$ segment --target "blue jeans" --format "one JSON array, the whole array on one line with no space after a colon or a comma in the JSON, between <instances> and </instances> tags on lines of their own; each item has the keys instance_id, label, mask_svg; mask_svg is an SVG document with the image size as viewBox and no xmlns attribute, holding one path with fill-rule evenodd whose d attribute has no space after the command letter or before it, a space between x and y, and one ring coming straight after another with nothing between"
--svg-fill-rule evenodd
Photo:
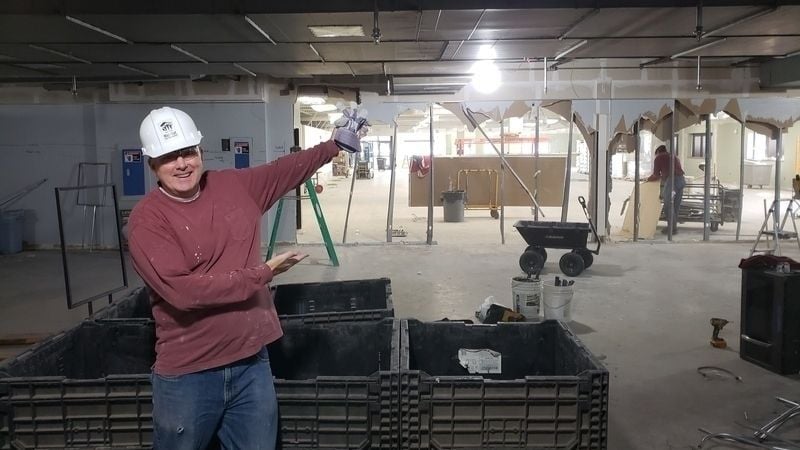
<instances>
[{"instance_id":1,"label":"blue jeans","mask_svg":"<svg viewBox=\"0 0 800 450\"><path fill-rule=\"evenodd\" d=\"M664 213L667 221L669 222L669 212L670 208L673 208L673 223L671 225L674 229L678 220L678 216L685 186L685 177L681 175L675 176L674 187L674 203L671 193L671 181L669 178L663 182L662 189L662 197L664 208Z\"/></svg>"},{"instance_id":2,"label":"blue jeans","mask_svg":"<svg viewBox=\"0 0 800 450\"><path fill-rule=\"evenodd\" d=\"M163 376L152 373L153 396L154 450L205 450L212 441L219 442L223 449L272 450L276 448L278 420L278 405L266 346L255 356L221 367L200 372L177 376Z\"/></svg>"}]
</instances>

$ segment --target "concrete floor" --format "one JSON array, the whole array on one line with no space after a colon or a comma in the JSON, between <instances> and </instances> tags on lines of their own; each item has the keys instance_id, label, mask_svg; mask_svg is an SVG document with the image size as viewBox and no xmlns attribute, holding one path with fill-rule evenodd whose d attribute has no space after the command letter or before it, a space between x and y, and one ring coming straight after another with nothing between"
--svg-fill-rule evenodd
<instances>
[{"instance_id":1,"label":"concrete floor","mask_svg":"<svg viewBox=\"0 0 800 450\"><path fill-rule=\"evenodd\" d=\"M604 246L593 267L576 279L572 328L610 370L609 449L684 449L697 444L701 435L696 429L746 432L733 422L744 422L744 412L755 424L783 409L772 397L781 396L800 401L800 380L796 377L781 377L738 358L740 284L739 259L749 254L747 244L648 244L618 243ZM342 265L336 269L329 264L323 247L303 246L311 257L275 281L279 283L358 279L386 276L392 279L393 297L397 317L409 317L427 320L471 318L485 297L492 295L499 301L510 304L510 278L519 272L517 265L520 246L462 242L433 245L357 245L336 247ZM59 252L27 252L0 258L0 329L3 333L56 331L74 325L86 315L85 308L66 312ZM114 276L112 256L97 253L77 263L81 271L93 273L97 278ZM731 346L725 351L710 347L710 317L722 317L733 321L721 333ZM698 366L720 366L742 377L742 383L724 379L706 380L696 372ZM547 279L558 274L556 251L552 251L545 270ZM797 251L787 254L800 259ZM139 284L134 275L131 284ZM704 448L737 448L721 446Z\"/></svg>"}]
</instances>

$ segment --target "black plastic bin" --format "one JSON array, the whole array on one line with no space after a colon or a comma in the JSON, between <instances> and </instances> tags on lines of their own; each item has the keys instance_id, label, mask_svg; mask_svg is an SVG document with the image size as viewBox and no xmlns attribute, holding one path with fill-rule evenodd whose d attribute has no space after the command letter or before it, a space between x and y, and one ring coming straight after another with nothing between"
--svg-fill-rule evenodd
<instances>
[{"instance_id":1,"label":"black plastic bin","mask_svg":"<svg viewBox=\"0 0 800 450\"><path fill-rule=\"evenodd\" d=\"M280 318L284 320L301 320L307 323L320 323L342 321L378 320L394 316L392 300L391 282L389 278L370 279L309 283L282 284L274 287L273 299Z\"/></svg>"},{"instance_id":2,"label":"black plastic bin","mask_svg":"<svg viewBox=\"0 0 800 450\"><path fill-rule=\"evenodd\" d=\"M401 323L401 340L405 355L401 360L401 388L404 414L401 419L402 439L399 448L410 449L605 449L607 443L608 371L565 326L555 321L490 325L473 325L449 322L423 323L413 319ZM484 368L470 372L461 365L458 352L462 349Z\"/></svg>"},{"instance_id":3,"label":"black plastic bin","mask_svg":"<svg viewBox=\"0 0 800 450\"><path fill-rule=\"evenodd\" d=\"M389 278L287 284L273 286L273 300L281 320L300 320L306 323L326 323L340 321L380 320L394 315L391 293L391 282ZM98 320L121 319L152 319L149 295L146 288L138 288L131 291L126 297L99 311L94 318Z\"/></svg>"},{"instance_id":4,"label":"black plastic bin","mask_svg":"<svg viewBox=\"0 0 800 450\"><path fill-rule=\"evenodd\" d=\"M48 339L27 352L0 365L0 448L149 448L152 444L152 393L149 376L154 357L154 332L152 321L85 321L76 328ZM380 448L381 442L388 442L396 399L393 395L391 369L397 370L398 360L392 357L392 349L399 346L399 321L385 321L314 324L295 322L285 324L283 338L270 346L271 362L280 409L282 449L351 449Z\"/></svg>"}]
</instances>

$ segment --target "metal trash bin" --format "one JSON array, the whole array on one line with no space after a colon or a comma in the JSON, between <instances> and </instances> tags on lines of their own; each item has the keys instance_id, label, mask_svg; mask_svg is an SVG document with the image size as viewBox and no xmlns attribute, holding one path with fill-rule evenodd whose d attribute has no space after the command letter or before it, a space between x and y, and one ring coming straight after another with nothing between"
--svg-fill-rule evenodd
<instances>
[{"instance_id":1,"label":"metal trash bin","mask_svg":"<svg viewBox=\"0 0 800 450\"><path fill-rule=\"evenodd\" d=\"M446 222L464 222L464 214L466 199L466 195L464 190L455 190L453 191L444 191L441 193L442 197L444 220Z\"/></svg>"},{"instance_id":2,"label":"metal trash bin","mask_svg":"<svg viewBox=\"0 0 800 450\"><path fill-rule=\"evenodd\" d=\"M0 211L0 254L12 254L22 252L22 247L24 223L24 210L7 210L5 211Z\"/></svg>"}]
</instances>

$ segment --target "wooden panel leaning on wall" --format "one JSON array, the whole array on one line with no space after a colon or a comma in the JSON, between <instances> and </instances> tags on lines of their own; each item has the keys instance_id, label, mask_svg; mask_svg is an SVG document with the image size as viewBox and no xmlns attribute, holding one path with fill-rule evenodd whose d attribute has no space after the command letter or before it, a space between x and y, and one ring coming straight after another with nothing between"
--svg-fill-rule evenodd
<instances>
[{"instance_id":1,"label":"wooden panel leaning on wall","mask_svg":"<svg viewBox=\"0 0 800 450\"><path fill-rule=\"evenodd\" d=\"M534 156L505 156L509 164L523 180L530 191L534 193L534 172L539 169L537 200L542 207L562 206L566 160L564 156L543 156L538 158L538 167ZM496 156L484 156L468 157L434 157L433 165L434 179L434 206L441 206L441 192L449 190L451 180L454 188L458 189L458 175L460 170L495 170L500 175L500 158ZM467 187L467 200L469 204L484 205L494 201L495 183L490 177L488 172L474 172L467 174L462 172L460 189ZM409 173L409 207L427 206L429 191L429 174L421 178L414 173ZM510 171L506 171L505 182L505 197L502 203L506 206L531 206L530 198L514 178Z\"/></svg>"}]
</instances>

